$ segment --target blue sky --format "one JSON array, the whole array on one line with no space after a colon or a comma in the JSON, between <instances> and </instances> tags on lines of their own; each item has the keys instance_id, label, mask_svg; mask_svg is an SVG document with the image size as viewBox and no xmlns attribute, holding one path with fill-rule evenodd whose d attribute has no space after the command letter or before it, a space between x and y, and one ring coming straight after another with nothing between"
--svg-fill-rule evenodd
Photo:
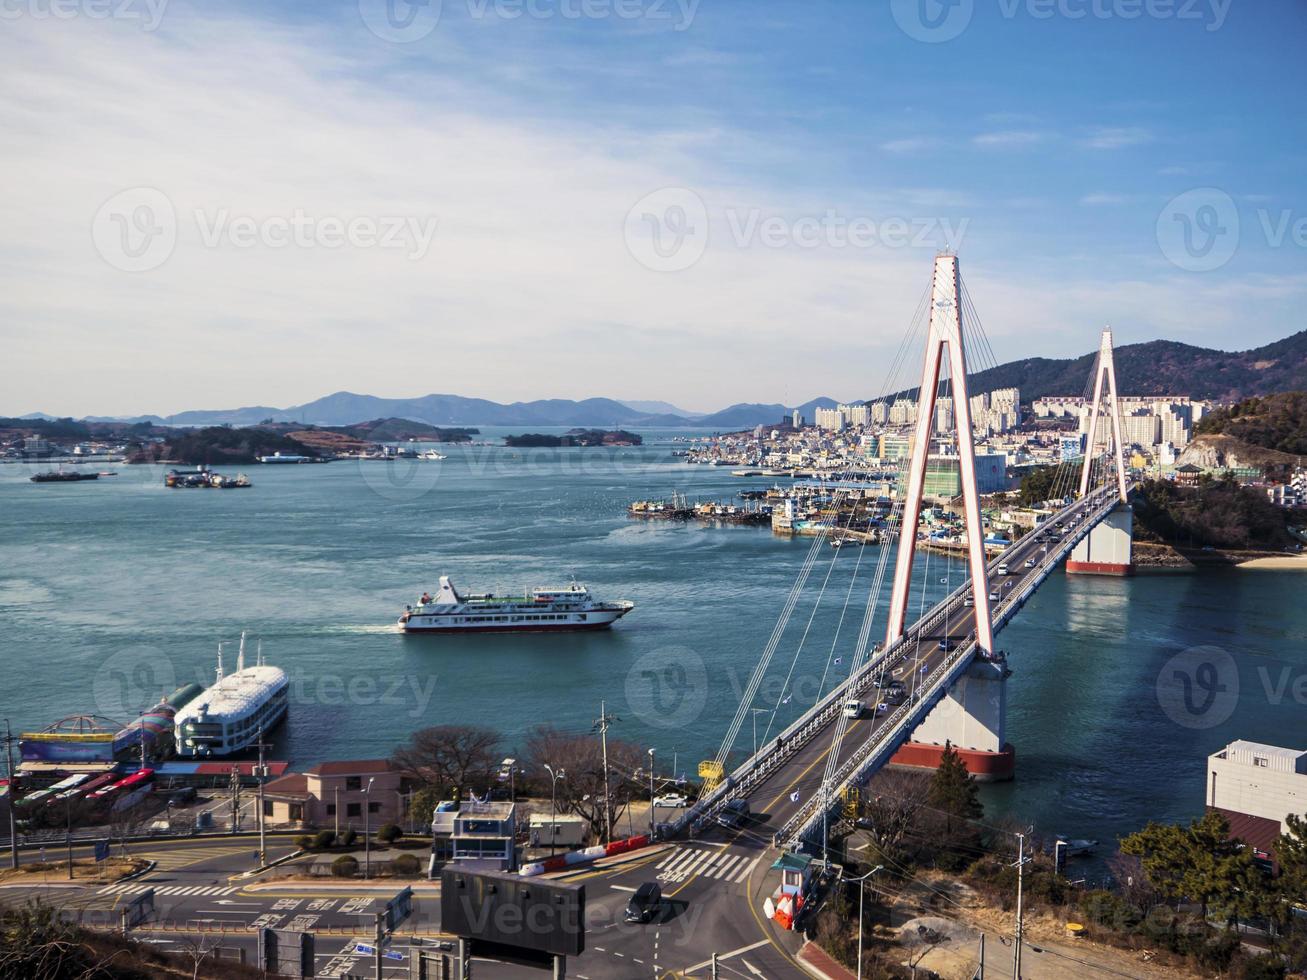
<instances>
[{"instance_id":1,"label":"blue sky","mask_svg":"<svg viewBox=\"0 0 1307 980\"><path fill-rule=\"evenodd\" d=\"M998 359L1087 353L1108 321L1121 344L1160 337L1240 350L1302 330L1307 257L1305 5L1297 0L991 0L771 3L704 0L457 0L411 9L401 0L277 6L132 0L106 20L91 0L56 18L45 0L21 0L0 21L0 74L12 96L0 110L0 169L11 175L0 201L0 326L16 372L0 398L0 411L117 414L306 401L339 388L400 397L438 391L506 401L542 397L663 398L696 410L739 402L875 395L927 283L934 249L953 244Z\"/></svg>"}]
</instances>

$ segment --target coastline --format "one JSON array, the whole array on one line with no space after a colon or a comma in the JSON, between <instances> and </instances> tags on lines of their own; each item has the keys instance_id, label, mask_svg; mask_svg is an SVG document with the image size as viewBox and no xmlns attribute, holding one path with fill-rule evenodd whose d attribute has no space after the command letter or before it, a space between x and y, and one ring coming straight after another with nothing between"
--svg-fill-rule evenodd
<instances>
[{"instance_id":1,"label":"coastline","mask_svg":"<svg viewBox=\"0 0 1307 980\"><path fill-rule=\"evenodd\" d=\"M1307 571L1307 553L1298 555L1281 555L1256 558L1240 563L1237 567L1247 569L1278 570L1292 570Z\"/></svg>"}]
</instances>

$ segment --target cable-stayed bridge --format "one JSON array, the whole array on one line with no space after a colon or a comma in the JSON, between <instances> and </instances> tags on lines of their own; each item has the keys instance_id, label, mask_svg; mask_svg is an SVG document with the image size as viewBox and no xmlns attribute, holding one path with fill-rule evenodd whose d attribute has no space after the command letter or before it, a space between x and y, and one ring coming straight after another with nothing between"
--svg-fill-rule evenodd
<instances>
[{"instance_id":1,"label":"cable-stayed bridge","mask_svg":"<svg viewBox=\"0 0 1307 980\"><path fill-rule=\"evenodd\" d=\"M942 254L935 259L914 436L904 482L898 488L846 678L742 763L733 764L734 746L825 539L816 538L714 760L700 766L706 787L697 802L671 827L676 834L699 835L713 827L725 808L747 800L753 838L786 848L820 845L844 801L887 763L933 766L947 741L960 751L969 768L979 775L1010 776L1014 750L1005 741L1007 659L993 640L1061 562L1068 559L1068 571L1126 575L1130 567L1131 517L1127 500L1130 486L1124 466L1110 330L1104 330L1099 358L1086 391L1094 391L1091 424L1083 456L1057 470L1048 499L1061 502L1038 526L992 560L986 556L967 380L967 349L988 347L960 278L956 255ZM955 443L967 537L967 580L909 625L907 615L928 462L948 413L956 420ZM869 642L883 585L891 584L884 643ZM895 536L899 542L890 584L888 559Z\"/></svg>"}]
</instances>

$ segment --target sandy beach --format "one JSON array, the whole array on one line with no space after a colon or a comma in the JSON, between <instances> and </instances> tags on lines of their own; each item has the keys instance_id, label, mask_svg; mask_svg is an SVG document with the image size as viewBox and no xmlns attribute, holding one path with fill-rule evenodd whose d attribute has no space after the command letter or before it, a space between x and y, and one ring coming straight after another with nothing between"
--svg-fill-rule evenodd
<instances>
[{"instance_id":1,"label":"sandy beach","mask_svg":"<svg viewBox=\"0 0 1307 980\"><path fill-rule=\"evenodd\" d=\"M1284 570L1291 569L1307 571L1307 554L1301 555L1284 555L1259 558L1240 563L1237 567L1245 569L1269 569Z\"/></svg>"}]
</instances>

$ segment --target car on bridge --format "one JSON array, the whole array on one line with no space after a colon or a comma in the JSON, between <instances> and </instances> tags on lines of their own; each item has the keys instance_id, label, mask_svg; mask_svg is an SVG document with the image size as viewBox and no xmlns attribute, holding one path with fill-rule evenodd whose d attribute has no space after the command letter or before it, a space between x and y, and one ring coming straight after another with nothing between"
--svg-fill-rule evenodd
<instances>
[{"instance_id":1,"label":"car on bridge","mask_svg":"<svg viewBox=\"0 0 1307 980\"><path fill-rule=\"evenodd\" d=\"M843 717L847 719L857 719L862 716L864 709L864 704L861 700L853 699L849 699L844 702L842 713Z\"/></svg>"},{"instance_id":2,"label":"car on bridge","mask_svg":"<svg viewBox=\"0 0 1307 980\"><path fill-rule=\"evenodd\" d=\"M948 652L956 648L960 645L960 641L953 637L945 636L938 641L938 647L941 651Z\"/></svg>"},{"instance_id":3,"label":"car on bridge","mask_svg":"<svg viewBox=\"0 0 1307 980\"><path fill-rule=\"evenodd\" d=\"M741 797L728 800L716 817L716 823L728 829L739 829L749 820L751 813L749 802Z\"/></svg>"},{"instance_id":4,"label":"car on bridge","mask_svg":"<svg viewBox=\"0 0 1307 980\"><path fill-rule=\"evenodd\" d=\"M1036 567L1036 561L1032 558L1025 560L1024 567L1027 568L1032 568Z\"/></svg>"}]
</instances>

